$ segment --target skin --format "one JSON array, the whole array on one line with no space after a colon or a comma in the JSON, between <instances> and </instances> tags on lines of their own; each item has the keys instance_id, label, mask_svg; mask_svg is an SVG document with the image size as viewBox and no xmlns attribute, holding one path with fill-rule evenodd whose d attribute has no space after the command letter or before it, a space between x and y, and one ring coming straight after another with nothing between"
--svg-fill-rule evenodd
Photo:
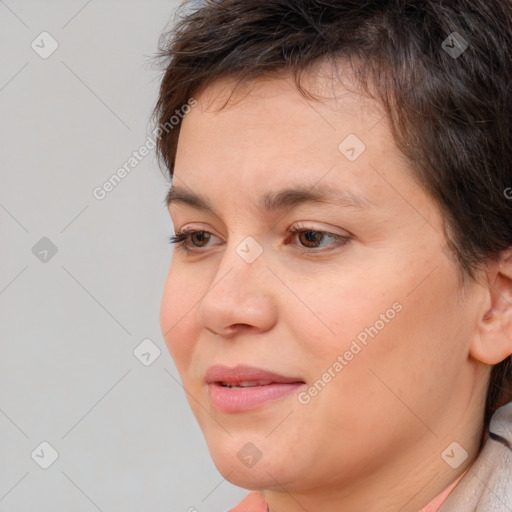
<instances>
[{"instance_id":1,"label":"skin","mask_svg":"<svg viewBox=\"0 0 512 512\"><path fill-rule=\"evenodd\" d=\"M453 259L447 257L442 217L436 204L414 180L411 167L398 151L379 103L358 93L355 87L334 86L319 72L308 76L309 89L321 93L334 92L337 97L320 102L303 98L286 75L257 79L221 109L234 84L230 78L218 79L194 96L199 103L184 118L179 138L173 186L191 190L207 198L214 210L204 210L176 201L169 208L175 232L188 227L212 233L207 241L192 237L186 243L195 253L176 246L164 288L160 314L162 331L215 464L224 477L238 486L262 490L271 511L346 511L417 512L471 465L480 447L484 401L491 367L512 353L512 277L510 251L503 254L503 261L484 269L476 282L468 280L462 288ZM290 376L300 376L306 390L318 380L366 327L373 325L397 301L403 307L307 405L299 403L296 392L247 412L222 413L210 404L203 374L211 364L249 364ZM373 206L362 210L326 202L266 213L257 209L257 200L262 194L301 184L310 188L323 183L364 196ZM350 134L355 134L367 147L355 161L349 161L337 147ZM329 235L309 243L304 233L290 236L288 230L299 223L307 229L352 237L345 245ZM256 239L264 252L249 264L235 250L248 235ZM440 454L455 440L469 455L453 470ZM243 465L236 454L250 441L263 455L252 468Z\"/></svg>"}]
</instances>

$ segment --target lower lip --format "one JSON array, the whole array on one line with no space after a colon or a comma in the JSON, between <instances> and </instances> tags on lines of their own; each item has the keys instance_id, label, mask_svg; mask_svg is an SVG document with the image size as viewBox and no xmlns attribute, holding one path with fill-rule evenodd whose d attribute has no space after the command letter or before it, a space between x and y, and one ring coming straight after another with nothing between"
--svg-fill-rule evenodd
<instances>
[{"instance_id":1,"label":"lower lip","mask_svg":"<svg viewBox=\"0 0 512 512\"><path fill-rule=\"evenodd\" d=\"M305 383L275 383L267 385L247 387L243 388L232 388L223 386L217 383L208 384L209 397L212 405L222 412L237 412L250 410L258 407L265 403L285 396L295 391Z\"/></svg>"}]
</instances>

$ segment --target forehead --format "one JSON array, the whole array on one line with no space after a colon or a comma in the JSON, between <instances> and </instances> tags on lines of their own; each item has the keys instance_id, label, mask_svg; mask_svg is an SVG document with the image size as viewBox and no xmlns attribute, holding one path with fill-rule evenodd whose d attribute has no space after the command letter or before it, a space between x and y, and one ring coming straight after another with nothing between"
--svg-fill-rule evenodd
<instances>
[{"instance_id":1,"label":"forehead","mask_svg":"<svg viewBox=\"0 0 512 512\"><path fill-rule=\"evenodd\" d=\"M371 97L355 79L351 66L340 60L335 67L331 64L320 61L308 71L301 74L298 85L291 73L285 70L278 70L266 75L243 80L235 76L226 76L220 77L202 86L194 96L198 101L196 112L215 114L227 108L240 113L258 112L263 113L269 108L287 111L291 116L300 104L307 107L319 116L324 109L350 116L367 118L371 122L373 118L382 118L384 111L380 102ZM306 97L299 92L299 85L306 92ZM324 124L329 127L328 121L324 118ZM304 114L299 108L298 114ZM282 108L278 107L278 102Z\"/></svg>"},{"instance_id":2,"label":"forehead","mask_svg":"<svg viewBox=\"0 0 512 512\"><path fill-rule=\"evenodd\" d=\"M209 149L215 156L225 152L231 162L243 151L250 153L277 152L280 158L286 150L287 159L317 158L319 152L329 148L338 154L338 145L350 134L357 134L362 140L385 116L380 103L361 93L349 75L343 76L344 86L337 82L324 67L302 77L300 84L314 97L309 99L299 92L293 78L284 72L268 77L260 77L250 81L240 82L234 77L222 77L205 86L194 96L198 104L184 117L178 141L177 156L178 162L186 149L187 158L201 158L198 148ZM382 138L389 148L389 132L381 130L372 132L372 141L375 146Z\"/></svg>"},{"instance_id":3,"label":"forehead","mask_svg":"<svg viewBox=\"0 0 512 512\"><path fill-rule=\"evenodd\" d=\"M238 208L247 208L249 200L259 200L267 191L288 189L292 184L310 188L317 183L357 194L375 204L371 197L377 198L386 186L374 168L376 162L383 174L390 174L389 166L394 166L393 173L410 171L393 141L383 109L378 102L362 94L349 77L341 84L334 82L328 71L320 69L316 75L306 76L301 82L315 97L320 95L320 100L306 98L298 91L292 78L284 73L278 76L264 77L245 83L234 89L236 78L223 77L203 88L195 97L197 104L185 117L182 123L177 150L174 182L197 191L204 198L211 196L220 200L236 203ZM356 145L357 158L349 159L343 152L348 144Z\"/></svg>"}]
</instances>

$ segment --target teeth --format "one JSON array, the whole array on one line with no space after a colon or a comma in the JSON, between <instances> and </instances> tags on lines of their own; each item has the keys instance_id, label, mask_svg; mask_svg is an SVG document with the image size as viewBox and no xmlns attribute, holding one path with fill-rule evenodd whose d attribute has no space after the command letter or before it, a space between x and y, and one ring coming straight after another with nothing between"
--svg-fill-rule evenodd
<instances>
[{"instance_id":1,"label":"teeth","mask_svg":"<svg viewBox=\"0 0 512 512\"><path fill-rule=\"evenodd\" d=\"M221 383L222 386L226 387L235 388L239 388L252 387L257 386L268 385L272 383L272 381L241 381L237 384L231 384Z\"/></svg>"}]
</instances>

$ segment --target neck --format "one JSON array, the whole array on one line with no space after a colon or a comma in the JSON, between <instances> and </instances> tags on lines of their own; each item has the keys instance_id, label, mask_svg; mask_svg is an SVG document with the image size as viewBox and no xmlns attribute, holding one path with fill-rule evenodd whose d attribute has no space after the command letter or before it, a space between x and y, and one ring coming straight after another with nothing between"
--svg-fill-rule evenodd
<instances>
[{"instance_id":1,"label":"neck","mask_svg":"<svg viewBox=\"0 0 512 512\"><path fill-rule=\"evenodd\" d=\"M449 486L459 480L469 468L478 455L482 446L482 431L459 443L468 451L468 458L455 469L449 466L440 455L443 450L453 442L453 436L447 437L442 441L435 439L425 451L431 455L421 458L408 456L408 460L398 460L383 467L381 471L365 478L327 486L321 488L317 487L307 490L293 490L284 485L277 490L263 491L269 512L284 510L288 512L300 512L321 508L323 512L419 512Z\"/></svg>"}]
</instances>

